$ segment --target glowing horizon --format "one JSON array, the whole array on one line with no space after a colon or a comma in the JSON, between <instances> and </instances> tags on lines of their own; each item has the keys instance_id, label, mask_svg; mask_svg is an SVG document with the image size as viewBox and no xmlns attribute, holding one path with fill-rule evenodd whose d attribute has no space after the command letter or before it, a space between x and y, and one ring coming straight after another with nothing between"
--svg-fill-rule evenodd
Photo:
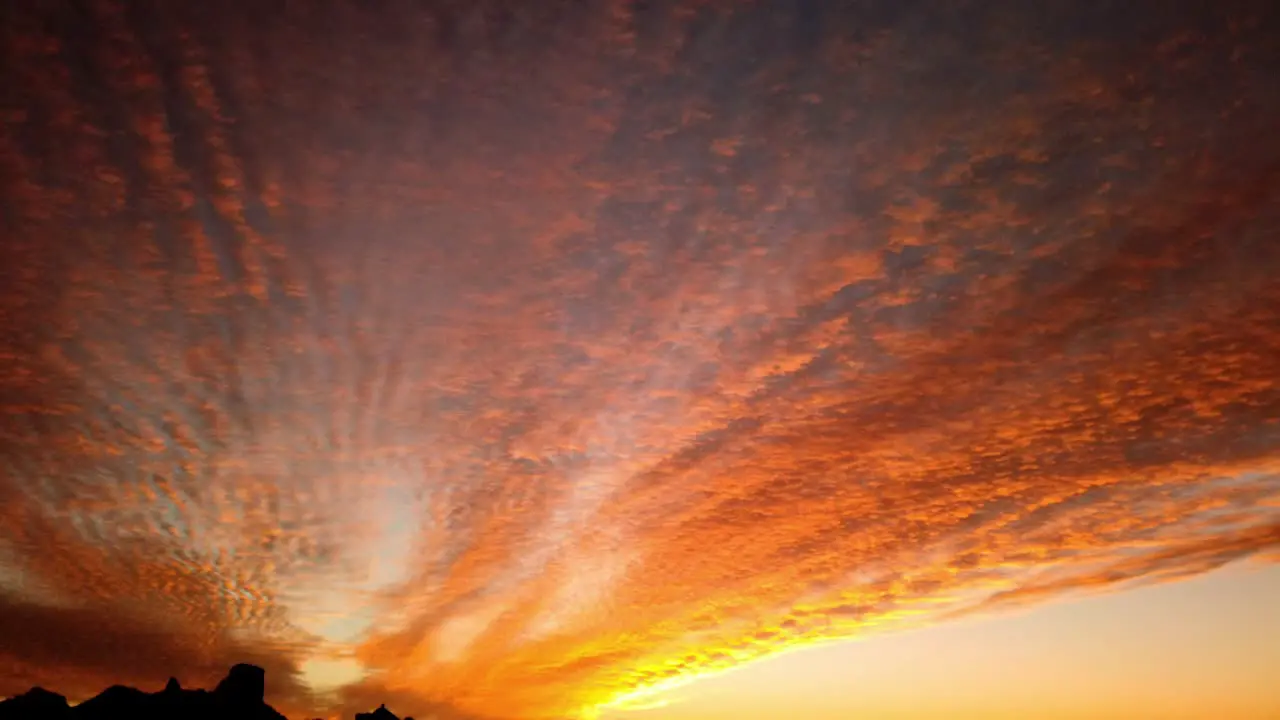
<instances>
[{"instance_id":1,"label":"glowing horizon","mask_svg":"<svg viewBox=\"0 0 1280 720\"><path fill-rule=\"evenodd\" d=\"M899 3L720 2L450 3L271 5L261 10L93 0L14 9L4 49L18 88L0 138L6 214L0 324L0 620L0 696L38 684L78 697L114 683L208 685L235 661L265 666L271 703L295 718L387 705L415 718L552 720L643 706L803 649L1018 609L1078 594L1191 579L1243 560L1265 567L1280 558L1280 152L1270 83L1277 11L1228 3L1204 13L1177 0L1150 16L1071 3L942 9Z\"/></svg>"},{"instance_id":2,"label":"glowing horizon","mask_svg":"<svg viewBox=\"0 0 1280 720\"><path fill-rule=\"evenodd\" d=\"M660 707L604 714L603 720L753 720L794 713L819 720L853 717L881 720L924 720L935 717L1013 720L1031 715L1054 720L1129 720L1197 720L1205 717L1270 718L1280 706L1272 691L1274 668L1280 660L1280 610L1270 601L1280 590L1280 567L1266 564L1243 564L1207 573L1192 580L1054 601L1004 613L872 636L856 643L836 643L739 670L664 697Z\"/></svg>"}]
</instances>

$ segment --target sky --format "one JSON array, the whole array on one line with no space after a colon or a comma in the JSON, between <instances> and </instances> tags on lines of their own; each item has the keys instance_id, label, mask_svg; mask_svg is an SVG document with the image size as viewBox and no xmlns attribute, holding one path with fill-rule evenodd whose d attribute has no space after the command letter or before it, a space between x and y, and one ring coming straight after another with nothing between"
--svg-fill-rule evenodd
<instances>
[{"instance_id":1,"label":"sky","mask_svg":"<svg viewBox=\"0 0 1280 720\"><path fill-rule=\"evenodd\" d=\"M1280 543L1280 93L1280 7L1264 2L925 2L782 0L337 2L58 0L2 4L0 189L0 697L40 685L82 700L109 684L211 686L236 661L266 667L269 701L292 717L334 717L380 704L423 720L1016 717L1263 720L1280 714L1265 673L1274 667Z\"/></svg>"},{"instance_id":2,"label":"sky","mask_svg":"<svg viewBox=\"0 0 1280 720\"><path fill-rule=\"evenodd\" d=\"M790 653L664 694L643 710L613 710L604 717L619 720L717 720L784 717L802 707L804 716L824 720L853 717L904 720L938 718L1015 720L1030 717L1054 720L1067 718L1196 720L1208 717L1272 717L1276 715L1275 668L1280 666L1280 609L1274 601L1280 591L1280 574L1275 567L1232 566L1188 581L1059 600L1009 613L903 630Z\"/></svg>"}]
</instances>

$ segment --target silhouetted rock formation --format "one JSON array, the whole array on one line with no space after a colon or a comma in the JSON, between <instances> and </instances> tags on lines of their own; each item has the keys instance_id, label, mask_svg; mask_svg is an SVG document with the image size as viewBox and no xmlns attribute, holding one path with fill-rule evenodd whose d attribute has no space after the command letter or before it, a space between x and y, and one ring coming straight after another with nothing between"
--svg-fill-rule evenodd
<instances>
[{"instance_id":1,"label":"silhouetted rock formation","mask_svg":"<svg viewBox=\"0 0 1280 720\"><path fill-rule=\"evenodd\" d=\"M375 711L368 713L358 713L355 720L400 720L397 716L392 713L383 704Z\"/></svg>"},{"instance_id":2,"label":"silhouetted rock formation","mask_svg":"<svg viewBox=\"0 0 1280 720\"><path fill-rule=\"evenodd\" d=\"M0 703L0 720L288 720L265 702L265 670L252 665L235 665L213 691L183 689L176 678L170 678L162 692L150 693L119 685L109 687L98 695L75 706L70 706L64 696L38 687ZM356 715L359 720L400 720L383 706L374 712Z\"/></svg>"},{"instance_id":3,"label":"silhouetted rock formation","mask_svg":"<svg viewBox=\"0 0 1280 720\"><path fill-rule=\"evenodd\" d=\"M20 718L24 720L28 718L44 720L72 718L71 710L64 696L51 692L39 687L35 687L25 693L0 703L0 719L7 720Z\"/></svg>"},{"instance_id":4,"label":"silhouetted rock formation","mask_svg":"<svg viewBox=\"0 0 1280 720\"><path fill-rule=\"evenodd\" d=\"M120 685L116 685L108 688L98 695L82 703L74 708L74 716L84 718L145 717L153 696L140 690Z\"/></svg>"},{"instance_id":5,"label":"silhouetted rock formation","mask_svg":"<svg viewBox=\"0 0 1280 720\"><path fill-rule=\"evenodd\" d=\"M246 709L263 705L265 692L265 671L260 667L244 664L238 664L232 667L227 677L220 682L214 691L215 696L226 705L240 709Z\"/></svg>"}]
</instances>

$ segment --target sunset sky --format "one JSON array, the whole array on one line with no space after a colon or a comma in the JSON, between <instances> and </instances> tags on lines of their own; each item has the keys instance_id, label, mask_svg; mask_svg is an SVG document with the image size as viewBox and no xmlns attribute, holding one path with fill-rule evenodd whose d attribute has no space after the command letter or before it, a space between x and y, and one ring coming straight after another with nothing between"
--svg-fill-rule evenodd
<instances>
[{"instance_id":1,"label":"sunset sky","mask_svg":"<svg viewBox=\"0 0 1280 720\"><path fill-rule=\"evenodd\" d=\"M1280 3L1256 1L588 0L223 0L36 0L0 4L0 698L39 684L81 701L109 684L211 686L237 661L267 668L268 701L295 720L387 706L419 720L1019 719L1258 720L1280 718L1280 91Z\"/></svg>"}]
</instances>

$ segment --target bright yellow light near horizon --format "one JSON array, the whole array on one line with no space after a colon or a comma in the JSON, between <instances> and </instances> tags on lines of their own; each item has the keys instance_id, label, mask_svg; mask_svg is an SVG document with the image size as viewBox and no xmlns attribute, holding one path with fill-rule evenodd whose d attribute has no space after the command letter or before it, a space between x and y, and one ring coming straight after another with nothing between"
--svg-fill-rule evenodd
<instances>
[{"instance_id":1,"label":"bright yellow light near horizon","mask_svg":"<svg viewBox=\"0 0 1280 720\"><path fill-rule=\"evenodd\" d=\"M726 675L756 663L820 645L836 642L836 638L818 637L799 641L789 645L769 649L747 658L741 658L729 665L698 670L645 685L623 693L597 706L598 710L611 709L627 711L640 711L669 706L678 702L676 698L662 696L705 680ZM584 716L583 720L592 720Z\"/></svg>"},{"instance_id":2,"label":"bright yellow light near horizon","mask_svg":"<svg viewBox=\"0 0 1280 720\"><path fill-rule=\"evenodd\" d=\"M727 675L764 661L771 660L802 651L828 645L865 640L874 635L927 626L937 615L937 608L953 604L957 598L944 597L940 598L922 598L906 607L897 608L854 620L828 619L825 625L814 630L819 634L791 638L786 644L761 646L717 651L732 658L729 664L697 669L677 676L650 683L622 693L585 711L580 720L595 720L601 710L644 711L677 704L681 700L668 696L673 692L706 680Z\"/></svg>"},{"instance_id":3,"label":"bright yellow light near horizon","mask_svg":"<svg viewBox=\"0 0 1280 720\"><path fill-rule=\"evenodd\" d=\"M304 682L314 691L321 694L357 682L365 677L366 669L362 663L354 659L322 657L313 657L301 663L299 668Z\"/></svg>"}]
</instances>

